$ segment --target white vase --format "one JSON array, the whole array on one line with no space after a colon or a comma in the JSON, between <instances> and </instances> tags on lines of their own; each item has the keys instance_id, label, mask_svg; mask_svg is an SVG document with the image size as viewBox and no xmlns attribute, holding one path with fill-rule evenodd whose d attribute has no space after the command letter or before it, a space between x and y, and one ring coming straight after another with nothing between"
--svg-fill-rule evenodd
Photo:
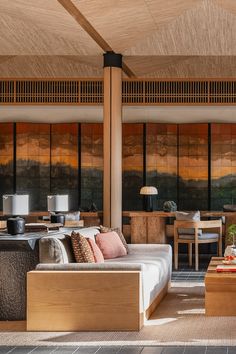
<instances>
[{"instance_id":1,"label":"white vase","mask_svg":"<svg viewBox=\"0 0 236 354\"><path fill-rule=\"evenodd\" d=\"M227 246L224 253L224 257L229 256L235 256L236 258L236 247L234 245L230 245L228 246Z\"/></svg>"}]
</instances>

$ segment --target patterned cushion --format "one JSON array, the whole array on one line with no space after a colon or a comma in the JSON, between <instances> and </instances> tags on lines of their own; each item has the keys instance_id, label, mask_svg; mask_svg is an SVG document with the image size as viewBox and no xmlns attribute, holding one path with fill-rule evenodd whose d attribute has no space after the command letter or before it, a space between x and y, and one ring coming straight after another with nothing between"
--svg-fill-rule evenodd
<instances>
[{"instance_id":1,"label":"patterned cushion","mask_svg":"<svg viewBox=\"0 0 236 354\"><path fill-rule=\"evenodd\" d=\"M123 244L127 252L128 255L129 251L128 245L123 234L120 229L121 228L109 228L102 225L100 225L100 232L103 233L107 233L111 231L115 231L118 235L120 237L121 241Z\"/></svg>"},{"instance_id":2,"label":"patterned cushion","mask_svg":"<svg viewBox=\"0 0 236 354\"><path fill-rule=\"evenodd\" d=\"M77 263L95 263L95 259L91 248L86 238L81 235L80 234L73 231L71 235L71 237L72 245L75 257Z\"/></svg>"}]
</instances>

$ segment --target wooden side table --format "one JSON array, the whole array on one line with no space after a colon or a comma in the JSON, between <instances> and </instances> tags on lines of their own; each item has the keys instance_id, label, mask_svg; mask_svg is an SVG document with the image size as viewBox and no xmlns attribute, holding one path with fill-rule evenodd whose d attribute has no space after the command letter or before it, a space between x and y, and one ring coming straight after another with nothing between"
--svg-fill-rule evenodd
<instances>
[{"instance_id":1,"label":"wooden side table","mask_svg":"<svg viewBox=\"0 0 236 354\"><path fill-rule=\"evenodd\" d=\"M216 268L218 264L222 264L222 260L225 258L213 257L209 265L205 278L205 308L207 316L236 316L236 300L235 302L236 294L236 273L223 272L221 273L216 272Z\"/></svg>"}]
</instances>

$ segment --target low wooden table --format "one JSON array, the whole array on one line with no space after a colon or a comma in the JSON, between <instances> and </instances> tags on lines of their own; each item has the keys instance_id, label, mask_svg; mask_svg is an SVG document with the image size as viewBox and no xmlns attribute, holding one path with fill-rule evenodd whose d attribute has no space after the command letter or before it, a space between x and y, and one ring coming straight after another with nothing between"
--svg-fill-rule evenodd
<instances>
[{"instance_id":1,"label":"low wooden table","mask_svg":"<svg viewBox=\"0 0 236 354\"><path fill-rule=\"evenodd\" d=\"M220 273L216 272L216 267L218 264L222 264L223 257L213 257L208 267L207 272L205 278L205 308L207 316L236 316L236 273L232 273L224 272Z\"/></svg>"}]
</instances>

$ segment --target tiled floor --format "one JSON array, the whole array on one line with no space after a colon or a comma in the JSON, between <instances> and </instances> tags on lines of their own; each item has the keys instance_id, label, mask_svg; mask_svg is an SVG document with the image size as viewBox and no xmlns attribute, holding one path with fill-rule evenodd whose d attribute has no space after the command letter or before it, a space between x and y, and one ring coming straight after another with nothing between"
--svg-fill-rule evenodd
<instances>
[{"instance_id":1,"label":"tiled floor","mask_svg":"<svg viewBox=\"0 0 236 354\"><path fill-rule=\"evenodd\" d=\"M236 347L207 347L203 346L191 347L186 347L182 346L176 347L169 347L151 346L142 347L138 346L126 347L16 347L0 347L0 354L38 354L232 354L236 353Z\"/></svg>"},{"instance_id":2,"label":"tiled floor","mask_svg":"<svg viewBox=\"0 0 236 354\"><path fill-rule=\"evenodd\" d=\"M187 282L185 281L194 282L203 282L207 268L211 258L211 255L200 255L199 262L200 266L200 270L199 271L195 271L194 266L194 257L193 260L193 265L191 268L188 264L187 255L180 255L179 258L179 267L178 271L175 271L173 265L172 280L174 282L182 282L180 281Z\"/></svg>"}]
</instances>

